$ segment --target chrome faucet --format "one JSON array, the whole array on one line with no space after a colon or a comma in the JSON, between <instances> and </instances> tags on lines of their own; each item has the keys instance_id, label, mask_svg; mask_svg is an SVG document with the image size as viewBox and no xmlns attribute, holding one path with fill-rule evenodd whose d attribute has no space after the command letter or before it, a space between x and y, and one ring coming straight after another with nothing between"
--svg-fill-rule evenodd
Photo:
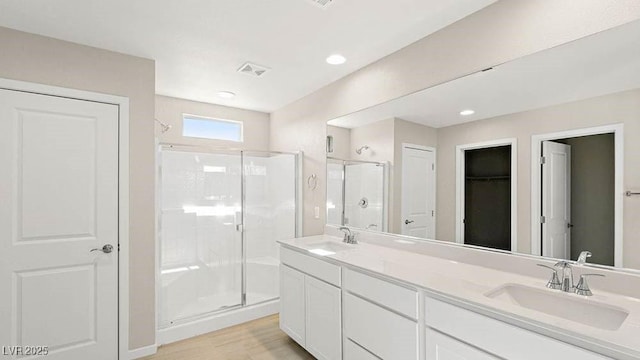
<instances>
[{"instance_id":1,"label":"chrome faucet","mask_svg":"<svg viewBox=\"0 0 640 360\"><path fill-rule=\"evenodd\" d=\"M549 266L541 264L537 264L537 266L543 267L548 269L552 271L552 275L551 279L547 282L546 287L552 289L557 290L561 289L562 285L562 284L558 278L558 273L556 268Z\"/></svg>"},{"instance_id":2,"label":"chrome faucet","mask_svg":"<svg viewBox=\"0 0 640 360\"><path fill-rule=\"evenodd\" d=\"M541 264L536 265L547 268L553 271L551 278L546 285L548 288L561 290L564 292L575 293L584 296L592 296L592 293L587 282L587 277L594 276L605 277L601 274L582 274L577 285L574 286L574 280L572 270L572 262L563 260L558 262L552 267ZM585 264L587 259L592 256L592 253L588 251L582 251L579 256L575 264L581 266Z\"/></svg>"},{"instance_id":3,"label":"chrome faucet","mask_svg":"<svg viewBox=\"0 0 640 360\"><path fill-rule=\"evenodd\" d=\"M553 266L560 269L560 281L561 285L560 290L567 292L574 292L573 278L572 269L571 263L567 261L559 261Z\"/></svg>"},{"instance_id":4,"label":"chrome faucet","mask_svg":"<svg viewBox=\"0 0 640 360\"><path fill-rule=\"evenodd\" d=\"M347 227L343 226L339 228L339 230L344 232L344 235L343 242L349 244L356 244L358 243L356 239L357 233L352 233L350 229Z\"/></svg>"}]
</instances>

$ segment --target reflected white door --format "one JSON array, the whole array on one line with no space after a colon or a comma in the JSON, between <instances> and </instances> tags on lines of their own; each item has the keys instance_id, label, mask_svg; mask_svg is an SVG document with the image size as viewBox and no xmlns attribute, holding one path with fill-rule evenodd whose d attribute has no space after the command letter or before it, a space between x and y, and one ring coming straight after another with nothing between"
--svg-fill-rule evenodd
<instances>
[{"instance_id":1,"label":"reflected white door","mask_svg":"<svg viewBox=\"0 0 640 360\"><path fill-rule=\"evenodd\" d=\"M418 147L413 147L409 145L403 145L402 160L402 190L401 223L401 234L424 238L435 238L435 171L434 152L429 150Z\"/></svg>"},{"instance_id":2,"label":"reflected white door","mask_svg":"<svg viewBox=\"0 0 640 360\"><path fill-rule=\"evenodd\" d=\"M571 146L551 141L542 141L542 151L544 159L542 167L542 213L543 217L542 226L542 255L562 259L570 259L570 250L571 234L570 230L571 208Z\"/></svg>"},{"instance_id":3,"label":"reflected white door","mask_svg":"<svg viewBox=\"0 0 640 360\"><path fill-rule=\"evenodd\" d=\"M118 359L118 286L118 106L7 90L0 90L0 200L0 322L0 344L4 346L48 346L49 354L44 358L53 360ZM114 247L111 253L90 250L102 248L108 244Z\"/></svg>"}]
</instances>

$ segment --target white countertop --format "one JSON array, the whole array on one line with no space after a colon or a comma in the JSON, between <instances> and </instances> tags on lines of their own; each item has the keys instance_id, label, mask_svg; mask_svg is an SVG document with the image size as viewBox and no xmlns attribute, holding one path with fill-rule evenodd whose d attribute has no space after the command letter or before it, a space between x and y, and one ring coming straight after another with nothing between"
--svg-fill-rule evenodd
<instances>
[{"instance_id":1,"label":"white countertop","mask_svg":"<svg viewBox=\"0 0 640 360\"><path fill-rule=\"evenodd\" d=\"M484 267L368 243L361 241L356 245L350 245L351 249L324 256L319 256L308 251L311 245L326 241L342 243L340 238L325 235L321 235L278 241L283 245L319 258L344 265L362 269L413 285L424 290L427 295L530 330L618 359L640 359L640 299L593 289L594 295L590 297L580 297L585 300L606 304L627 310L630 313L618 330L604 330L512 304L485 296L485 294L503 285L513 283L553 292L561 296L579 296L575 294L560 293L546 288L546 280Z\"/></svg>"}]
</instances>

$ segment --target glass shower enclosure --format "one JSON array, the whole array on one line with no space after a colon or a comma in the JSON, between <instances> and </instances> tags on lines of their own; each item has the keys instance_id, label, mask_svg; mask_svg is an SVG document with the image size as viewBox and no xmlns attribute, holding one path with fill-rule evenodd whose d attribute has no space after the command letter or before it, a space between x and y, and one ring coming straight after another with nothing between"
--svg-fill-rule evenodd
<instances>
[{"instance_id":1,"label":"glass shower enclosure","mask_svg":"<svg viewBox=\"0 0 640 360\"><path fill-rule=\"evenodd\" d=\"M268 152L236 151L209 151L200 147L161 145L159 153L159 280L159 327L165 328L223 311L270 301L279 298L278 251L276 240L296 237L299 229L298 199L300 154Z\"/></svg>"},{"instance_id":2,"label":"glass shower enclosure","mask_svg":"<svg viewBox=\"0 0 640 360\"><path fill-rule=\"evenodd\" d=\"M327 223L332 224L345 225L370 230L387 231L387 218L388 176L387 163L327 158Z\"/></svg>"}]
</instances>

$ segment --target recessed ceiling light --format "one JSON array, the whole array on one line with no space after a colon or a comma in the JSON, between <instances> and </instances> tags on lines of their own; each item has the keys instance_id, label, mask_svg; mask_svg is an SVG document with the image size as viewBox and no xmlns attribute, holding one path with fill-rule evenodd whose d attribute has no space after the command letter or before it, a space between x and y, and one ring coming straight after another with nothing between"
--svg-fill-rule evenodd
<instances>
[{"instance_id":1,"label":"recessed ceiling light","mask_svg":"<svg viewBox=\"0 0 640 360\"><path fill-rule=\"evenodd\" d=\"M338 65L342 64L346 62L346 58L343 56L339 54L334 54L327 57L326 62L333 65Z\"/></svg>"},{"instance_id":2,"label":"recessed ceiling light","mask_svg":"<svg viewBox=\"0 0 640 360\"><path fill-rule=\"evenodd\" d=\"M474 110L466 109L468 110L464 110L460 112L460 115L465 116L471 115L475 113L475 111Z\"/></svg>"},{"instance_id":3,"label":"recessed ceiling light","mask_svg":"<svg viewBox=\"0 0 640 360\"><path fill-rule=\"evenodd\" d=\"M227 91L221 91L217 93L217 96L224 99L231 99L235 97L236 95L235 93Z\"/></svg>"}]
</instances>

